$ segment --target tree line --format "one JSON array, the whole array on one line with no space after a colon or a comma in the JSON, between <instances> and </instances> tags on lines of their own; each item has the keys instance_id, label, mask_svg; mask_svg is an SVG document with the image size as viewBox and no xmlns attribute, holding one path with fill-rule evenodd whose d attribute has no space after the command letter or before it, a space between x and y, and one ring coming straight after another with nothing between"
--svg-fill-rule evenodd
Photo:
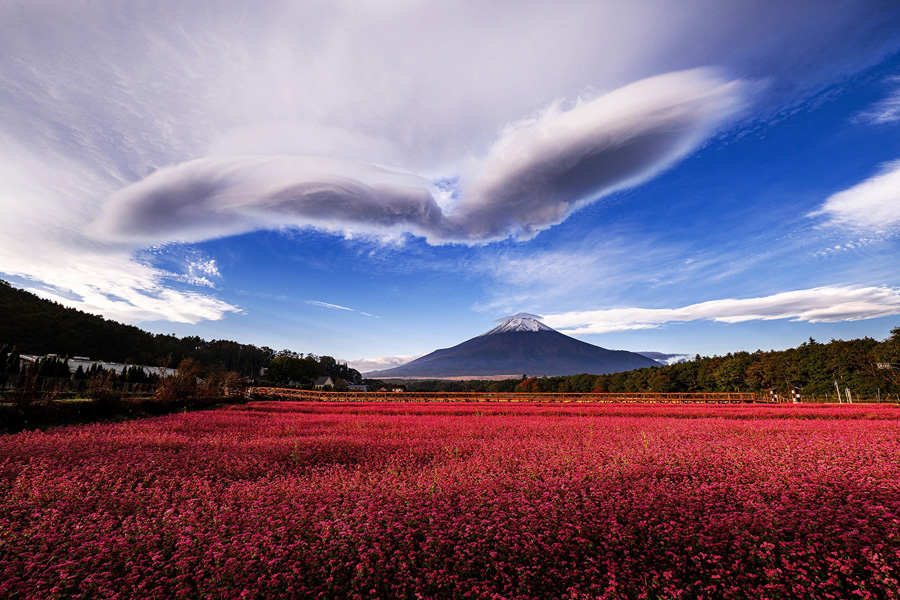
<instances>
[{"instance_id":1,"label":"tree line","mask_svg":"<svg viewBox=\"0 0 900 600\"><path fill-rule=\"evenodd\" d=\"M288 349L278 351L266 346L259 347L228 340L205 340L197 336L178 337L173 335L155 334L49 301L0 280L0 346L6 344L9 348L2 369L8 373L19 373L18 354L55 355L62 357L84 356L96 360L144 366L176 368L187 358L199 364L203 375L232 372L240 377L258 380L278 358L271 382L283 385L309 385L317 377L326 376L352 383L361 382L361 374L330 356L305 355ZM10 352L17 352L15 372L6 365ZM308 367L298 375L294 363L298 360ZM41 367L49 373L50 364Z\"/></svg>"},{"instance_id":2,"label":"tree line","mask_svg":"<svg viewBox=\"0 0 900 600\"><path fill-rule=\"evenodd\" d=\"M558 377L528 377L503 381L409 381L402 384L411 391L566 392L747 392L764 393L772 389L785 396L796 386L804 397L825 399L848 389L862 398L893 397L900 393L900 327L895 327L888 338L880 342L871 338L821 343L811 339L795 348L779 351L734 352L724 356L700 357L670 365L606 375L587 374ZM361 383L360 373L331 357L262 347L225 340L207 341L196 336L179 338L173 335L154 334L45 300L0 280L0 347L5 343L10 347L0 359L0 372L12 373L12 362L19 368L18 354L13 361L12 353L69 356L83 356L115 362L152 367L177 367L188 358L190 370L204 376L219 373L234 373L239 377L276 385L306 387L319 377L330 376L334 382ZM46 364L40 368L62 372L63 367ZM385 385L379 380L366 380L370 388Z\"/></svg>"}]
</instances>

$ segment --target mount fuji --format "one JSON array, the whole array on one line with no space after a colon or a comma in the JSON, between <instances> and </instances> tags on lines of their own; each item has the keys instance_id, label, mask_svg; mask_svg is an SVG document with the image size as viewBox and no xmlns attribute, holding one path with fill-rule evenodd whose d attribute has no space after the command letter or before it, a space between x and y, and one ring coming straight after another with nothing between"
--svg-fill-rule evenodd
<instances>
[{"instance_id":1,"label":"mount fuji","mask_svg":"<svg viewBox=\"0 0 900 600\"><path fill-rule=\"evenodd\" d=\"M531 376L554 376L586 373L605 374L661 365L657 362L637 353L606 349L567 336L545 325L531 316L516 315L505 320L502 324L487 332L450 348L440 349L403 365L390 369L365 373L366 378L453 378L503 376L518 377L524 374Z\"/></svg>"}]
</instances>

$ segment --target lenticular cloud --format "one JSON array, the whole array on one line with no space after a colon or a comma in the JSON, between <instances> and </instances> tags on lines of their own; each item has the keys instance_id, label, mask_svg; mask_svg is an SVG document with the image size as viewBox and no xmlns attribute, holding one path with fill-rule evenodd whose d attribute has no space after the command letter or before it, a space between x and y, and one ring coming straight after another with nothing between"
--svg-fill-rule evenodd
<instances>
[{"instance_id":1,"label":"lenticular cloud","mask_svg":"<svg viewBox=\"0 0 900 600\"><path fill-rule=\"evenodd\" d=\"M663 75L637 82L568 111L510 131L495 146L478 176L465 190L465 197L455 213L448 218L456 224L458 234L477 239L505 237L512 234L526 237L561 222L579 207L616 190L640 184L683 157L707 139L725 120L739 112L742 84L737 82L725 83L708 70L699 69Z\"/></svg>"},{"instance_id":2,"label":"lenticular cloud","mask_svg":"<svg viewBox=\"0 0 900 600\"><path fill-rule=\"evenodd\" d=\"M282 156L257 156L199 159L158 171L147 178L114 194L98 223L100 230L111 236L146 242L171 241L197 241L260 229L294 225L316 226L325 229L382 228L400 227L412 232L424 234L441 222L441 211L429 191L430 184L427 179L371 165L308 157Z\"/></svg>"},{"instance_id":3,"label":"lenticular cloud","mask_svg":"<svg viewBox=\"0 0 900 600\"><path fill-rule=\"evenodd\" d=\"M161 170L111 196L96 226L102 237L145 242L196 241L261 229L296 226L375 235L406 233L422 236L434 243L451 242L477 243L513 237L527 238L564 220L580 207L614 191L642 183L695 149L740 111L746 83L727 82L708 69L697 69L648 78L564 111L549 111L541 116L507 128L483 159L459 177L459 202L452 208L439 205L437 190L429 179L396 169L362 163L301 156L259 156L198 159Z\"/></svg>"}]
</instances>

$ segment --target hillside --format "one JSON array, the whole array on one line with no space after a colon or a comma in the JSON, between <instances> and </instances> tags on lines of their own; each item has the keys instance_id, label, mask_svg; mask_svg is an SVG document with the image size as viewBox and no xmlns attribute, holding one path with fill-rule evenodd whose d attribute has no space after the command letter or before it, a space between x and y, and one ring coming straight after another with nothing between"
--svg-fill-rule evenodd
<instances>
[{"instance_id":1,"label":"hillside","mask_svg":"<svg viewBox=\"0 0 900 600\"><path fill-rule=\"evenodd\" d=\"M41 354L54 353L62 355L82 355L121 362L142 353L149 359L180 348L176 346L163 348L164 343L176 340L161 339L154 344L156 337L166 338L172 336L155 336L136 327L125 325L42 299L32 293L13 287L4 281L0 281L0 306L7 317L0 321L0 340L17 346L21 353Z\"/></svg>"},{"instance_id":2,"label":"hillside","mask_svg":"<svg viewBox=\"0 0 900 600\"><path fill-rule=\"evenodd\" d=\"M225 340L208 342L198 337L179 338L171 335L155 334L49 301L0 280L0 311L6 316L0 320L0 343L16 347L20 353L40 355L54 353L63 356L82 356L114 362L126 362L134 364L157 365L168 362L172 367L184 358L191 357L207 366L215 366L245 374L258 371L259 367L267 365L275 355L274 350Z\"/></svg>"},{"instance_id":3,"label":"hillside","mask_svg":"<svg viewBox=\"0 0 900 600\"><path fill-rule=\"evenodd\" d=\"M233 371L245 376L258 377L261 367L268 367L275 357L303 358L302 354L286 349L277 352L271 348L225 340L208 341L196 336L179 338L173 335L155 334L49 301L0 280L0 313L6 316L0 320L0 347L7 345L24 354L56 354L69 357L85 356L95 360L153 366L177 366L184 357L194 359L207 369ZM307 354L306 358L318 363L331 378L357 382L360 378L359 373L331 357Z\"/></svg>"}]
</instances>

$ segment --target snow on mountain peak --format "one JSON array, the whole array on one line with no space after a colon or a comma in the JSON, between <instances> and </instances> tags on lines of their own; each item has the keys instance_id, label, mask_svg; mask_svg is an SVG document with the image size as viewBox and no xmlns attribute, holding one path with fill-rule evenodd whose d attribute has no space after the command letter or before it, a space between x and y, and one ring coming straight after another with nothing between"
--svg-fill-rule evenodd
<instances>
[{"instance_id":1,"label":"snow on mountain peak","mask_svg":"<svg viewBox=\"0 0 900 600\"><path fill-rule=\"evenodd\" d=\"M550 331L554 330L533 318L521 317L511 317L504 321L502 324L483 335L487 335L510 332L527 332Z\"/></svg>"}]
</instances>

